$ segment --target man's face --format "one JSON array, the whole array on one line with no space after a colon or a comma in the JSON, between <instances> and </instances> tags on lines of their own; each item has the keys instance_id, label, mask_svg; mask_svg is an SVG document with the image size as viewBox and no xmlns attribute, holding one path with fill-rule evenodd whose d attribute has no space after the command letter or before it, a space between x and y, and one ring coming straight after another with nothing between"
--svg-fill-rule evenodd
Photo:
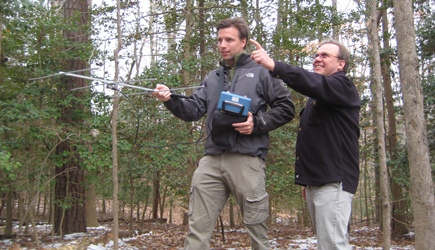
<instances>
[{"instance_id":1,"label":"man's face","mask_svg":"<svg viewBox=\"0 0 435 250\"><path fill-rule=\"evenodd\" d=\"M229 27L227 28L223 28L218 31L218 47L220 54L222 58L229 66L233 66L234 62L234 57L238 54L242 53L246 44L246 39L239 39L239 32L237 28L233 27Z\"/></svg>"},{"instance_id":2,"label":"man's face","mask_svg":"<svg viewBox=\"0 0 435 250\"><path fill-rule=\"evenodd\" d=\"M342 71L345 65L345 61L337 57L339 53L339 47L334 44L323 44L318 50L315 56L313 63L313 70L317 73L325 76L329 76L339 71Z\"/></svg>"}]
</instances>

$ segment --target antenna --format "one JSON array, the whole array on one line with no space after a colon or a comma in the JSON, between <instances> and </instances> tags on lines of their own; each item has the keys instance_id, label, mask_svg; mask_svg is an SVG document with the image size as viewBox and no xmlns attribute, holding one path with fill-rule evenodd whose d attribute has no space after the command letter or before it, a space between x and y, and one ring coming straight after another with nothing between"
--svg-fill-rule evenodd
<instances>
[{"instance_id":1,"label":"antenna","mask_svg":"<svg viewBox=\"0 0 435 250\"><path fill-rule=\"evenodd\" d=\"M35 78L28 79L30 80L30 81L43 79L52 77L56 76L61 75L61 72L55 74L51 74L46 76ZM98 68L87 68L89 69L84 69L71 71L68 73L76 73L80 72L89 71L97 69Z\"/></svg>"},{"instance_id":2,"label":"antenna","mask_svg":"<svg viewBox=\"0 0 435 250\"><path fill-rule=\"evenodd\" d=\"M80 78L97 82L102 82L102 85L115 86L111 88L117 91L117 86L127 87L134 89L142 90L142 92L127 94L129 95L150 94L148 93L156 92L156 90L135 85L129 84L127 83L138 82L151 81L158 80L155 78L143 79L139 79L127 81L120 81L116 82L114 81L97 78L87 76L83 75L77 74L76 73L93 70L98 68L88 68L90 69L85 69L66 72L61 71L55 74L29 79L31 81L43 79L62 75ZM169 91L173 92L175 90L181 90L197 88L202 88L203 86L193 86L187 87L175 88L167 90L160 90L163 91ZM94 86L86 86L70 89L73 90L77 90L90 88ZM172 96L184 98L188 97L183 95L172 93Z\"/></svg>"}]
</instances>

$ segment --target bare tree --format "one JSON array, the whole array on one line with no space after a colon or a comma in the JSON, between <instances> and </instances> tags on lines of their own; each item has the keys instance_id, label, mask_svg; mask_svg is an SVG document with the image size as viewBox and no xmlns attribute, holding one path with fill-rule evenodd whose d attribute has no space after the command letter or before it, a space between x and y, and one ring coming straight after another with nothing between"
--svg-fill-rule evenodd
<instances>
[{"instance_id":1,"label":"bare tree","mask_svg":"<svg viewBox=\"0 0 435 250\"><path fill-rule=\"evenodd\" d=\"M423 97L417 52L416 47L416 40L414 26L414 16L412 6L413 0L393 0L394 8L395 24L401 88L403 96L406 139L411 178L410 183L411 196L414 215L415 241L415 246L417 250L432 249L435 244L435 237L433 237L435 230L435 208L434 189L429 154L428 141L423 106Z\"/></svg>"},{"instance_id":2,"label":"bare tree","mask_svg":"<svg viewBox=\"0 0 435 250\"><path fill-rule=\"evenodd\" d=\"M193 19L193 0L187 0L185 6L185 15L186 29L183 46L184 50L183 58L187 63L191 57L192 50L191 49L190 40L193 35L194 20ZM187 171L188 179L189 186L192 180L193 174L196 168L196 162L192 159L188 159L188 167ZM182 73L183 84L186 85L190 82L192 77L190 72L187 70L183 70ZM184 216L186 219L183 223L187 224L187 213L185 213Z\"/></svg>"},{"instance_id":3,"label":"bare tree","mask_svg":"<svg viewBox=\"0 0 435 250\"><path fill-rule=\"evenodd\" d=\"M339 27L336 23L332 28L332 36L334 40L339 40ZM332 0L331 5L333 9L332 8L333 14L334 16L338 16L337 7L337 0Z\"/></svg>"},{"instance_id":4,"label":"bare tree","mask_svg":"<svg viewBox=\"0 0 435 250\"><path fill-rule=\"evenodd\" d=\"M119 93L116 89L114 92L114 97L112 114L111 123L112 127L111 131L112 139L112 167L113 189L113 205L112 209L113 219L113 225L112 232L114 244L114 249L117 250L119 245L118 238L119 233L118 206L118 192L119 188L118 183L118 150L117 143L118 145L117 136L117 120L119 105L119 100L120 98ZM117 19L116 17L117 25L117 46L114 51L115 73L114 82L117 82L119 78L119 53L122 48L122 40L121 17L121 7L120 0L117 0Z\"/></svg>"}]
</instances>

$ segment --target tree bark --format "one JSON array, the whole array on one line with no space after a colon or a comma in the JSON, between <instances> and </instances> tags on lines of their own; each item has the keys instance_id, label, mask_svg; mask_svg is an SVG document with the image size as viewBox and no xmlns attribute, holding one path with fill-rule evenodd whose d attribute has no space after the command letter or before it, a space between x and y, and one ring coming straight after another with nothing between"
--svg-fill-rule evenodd
<instances>
[{"instance_id":1,"label":"tree bark","mask_svg":"<svg viewBox=\"0 0 435 250\"><path fill-rule=\"evenodd\" d=\"M229 213L230 227L233 228L235 227L234 212L234 204L232 196L229 200Z\"/></svg>"},{"instance_id":2,"label":"tree bark","mask_svg":"<svg viewBox=\"0 0 435 250\"><path fill-rule=\"evenodd\" d=\"M415 241L415 247L417 250L432 249L435 244L435 237L433 237L435 230L435 206L434 189L430 163L428 141L423 106L423 95L422 91L421 78L419 74L419 65L416 47L416 39L414 25L413 0L393 0L394 8L395 23L397 47L401 88L403 96L405 125L406 141L411 178L410 183L411 196L414 215Z\"/></svg>"},{"instance_id":3,"label":"tree bark","mask_svg":"<svg viewBox=\"0 0 435 250\"><path fill-rule=\"evenodd\" d=\"M368 36L370 44L369 52L372 59L372 73L371 84L375 113L378 155L378 161L380 168L380 179L382 218L383 245L383 249L390 249L391 239L390 237L391 233L391 227L390 223L391 219L391 208L389 186L389 179L386 161L386 157L384 121L383 102L381 76L380 51L379 46L378 24L377 20L378 20L377 0L369 0L368 4L370 11L368 23Z\"/></svg>"},{"instance_id":4,"label":"tree bark","mask_svg":"<svg viewBox=\"0 0 435 250\"><path fill-rule=\"evenodd\" d=\"M193 22L192 10L193 0L187 0L185 6L185 15L186 29L183 46L184 51L183 58L184 61L187 62L191 59L191 51L190 40L193 34L193 27L194 23ZM191 184L194 172L196 168L197 164L193 159L188 159L187 173L189 186ZM182 73L183 84L187 85L190 81L191 77L191 73L187 70L183 70ZM187 192L189 201L190 197L190 187ZM183 220L183 224L188 221ZM188 139L191 140L193 139Z\"/></svg>"},{"instance_id":5,"label":"tree bark","mask_svg":"<svg viewBox=\"0 0 435 250\"><path fill-rule=\"evenodd\" d=\"M160 201L160 171L156 170L155 173L153 180L153 194L152 213L152 217L153 219L157 219L158 217L158 209Z\"/></svg>"},{"instance_id":6,"label":"tree bark","mask_svg":"<svg viewBox=\"0 0 435 250\"><path fill-rule=\"evenodd\" d=\"M87 226L91 227L95 227L99 226L97 215L97 204L96 199L97 201L96 188L95 183L90 180L91 172L87 171L84 172L84 173L87 180L86 184L85 193L85 200L86 208L85 206L86 214L86 218ZM93 145L89 144L87 145L89 152L92 152L92 146Z\"/></svg>"},{"instance_id":7,"label":"tree bark","mask_svg":"<svg viewBox=\"0 0 435 250\"><path fill-rule=\"evenodd\" d=\"M86 232L85 205L85 191L83 185L84 177L83 170L79 164L80 160L79 154L76 148L68 139L73 133L67 129L67 138L60 142L56 149L56 154L62 161L61 167L56 167L55 201L54 206L54 232L61 235L78 232ZM64 30L63 36L73 43L87 43L89 39L86 28L89 23L88 1L84 0L67 0L64 5L63 12L63 17L68 20L73 20L74 16L78 13L80 18L78 20L80 28L76 30ZM62 110L62 116L60 122L69 126L82 123L83 119L82 115L85 111L85 107L77 101L73 101L70 105L60 107ZM62 100L67 100L67 96L73 95L78 99L82 98L83 92L79 91L75 92L70 91L72 88L83 87L85 83L83 79L68 77L63 77L60 90ZM63 65L66 71L78 70L87 68L87 63L79 59L70 59L64 61ZM68 48L73 52L75 48Z\"/></svg>"},{"instance_id":8,"label":"tree bark","mask_svg":"<svg viewBox=\"0 0 435 250\"><path fill-rule=\"evenodd\" d=\"M87 187L85 191L86 203L86 223L88 227L95 227L99 226L97 215L96 206L96 189L95 184L92 183L87 185Z\"/></svg>"},{"instance_id":9,"label":"tree bark","mask_svg":"<svg viewBox=\"0 0 435 250\"><path fill-rule=\"evenodd\" d=\"M112 232L114 244L114 249L117 250L119 246L118 236L119 234L119 223L118 216L119 218L118 195L119 188L118 177L118 151L117 144L118 146L117 133L117 121L119 105L119 98L120 100L119 92L115 89L113 99L113 107L111 120L112 150L112 169L113 191L113 203L112 207L113 221L113 225ZM121 7L120 0L117 0L117 46L114 51L115 73L114 82L117 82L119 78L119 54L122 48L122 41L121 18Z\"/></svg>"},{"instance_id":10,"label":"tree bark","mask_svg":"<svg viewBox=\"0 0 435 250\"><path fill-rule=\"evenodd\" d=\"M387 134L388 150L390 156L391 162L395 163L397 152L397 137L396 120L392 87L391 85L390 62L390 44L389 24L387 16L387 7L383 6L382 10L383 47L384 53L381 54L381 66L382 78L384 83L385 103L387 112L388 128ZM410 232L409 231L406 223L406 201L402 190L402 186L398 184L393 180L391 180L392 206L392 220L391 222L392 236L401 236ZM397 172L396 168L390 164L389 168L391 178L398 175L395 173ZM385 0L382 1L384 6L385 4Z\"/></svg>"},{"instance_id":11,"label":"tree bark","mask_svg":"<svg viewBox=\"0 0 435 250\"><path fill-rule=\"evenodd\" d=\"M54 230L55 234L63 235L78 232L86 232L84 188L82 185L84 178L83 171L79 165L77 160L79 157L75 151L74 153L74 147L67 142L63 142L57 147L56 154L61 156L65 152L69 152L73 151L71 156L64 160L67 162L60 167L56 167L56 174L54 214Z\"/></svg>"},{"instance_id":12,"label":"tree bark","mask_svg":"<svg viewBox=\"0 0 435 250\"><path fill-rule=\"evenodd\" d=\"M12 235L13 231L13 207L14 209L13 200L13 192L11 189L7 192L6 199L6 224L4 230L4 234L7 235Z\"/></svg>"}]
</instances>

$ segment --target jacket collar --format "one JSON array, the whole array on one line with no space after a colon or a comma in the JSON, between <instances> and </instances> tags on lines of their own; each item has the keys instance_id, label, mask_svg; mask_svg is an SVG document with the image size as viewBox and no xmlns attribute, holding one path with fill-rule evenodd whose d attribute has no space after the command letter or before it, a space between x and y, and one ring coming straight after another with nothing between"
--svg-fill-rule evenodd
<instances>
[{"instance_id":1,"label":"jacket collar","mask_svg":"<svg viewBox=\"0 0 435 250\"><path fill-rule=\"evenodd\" d=\"M222 65L223 66L225 70L233 69L238 66L243 65L247 63L247 58L251 58L249 57L251 56L244 51L243 52L235 56L235 63L233 67L227 65L225 61L220 61L220 65Z\"/></svg>"}]
</instances>

